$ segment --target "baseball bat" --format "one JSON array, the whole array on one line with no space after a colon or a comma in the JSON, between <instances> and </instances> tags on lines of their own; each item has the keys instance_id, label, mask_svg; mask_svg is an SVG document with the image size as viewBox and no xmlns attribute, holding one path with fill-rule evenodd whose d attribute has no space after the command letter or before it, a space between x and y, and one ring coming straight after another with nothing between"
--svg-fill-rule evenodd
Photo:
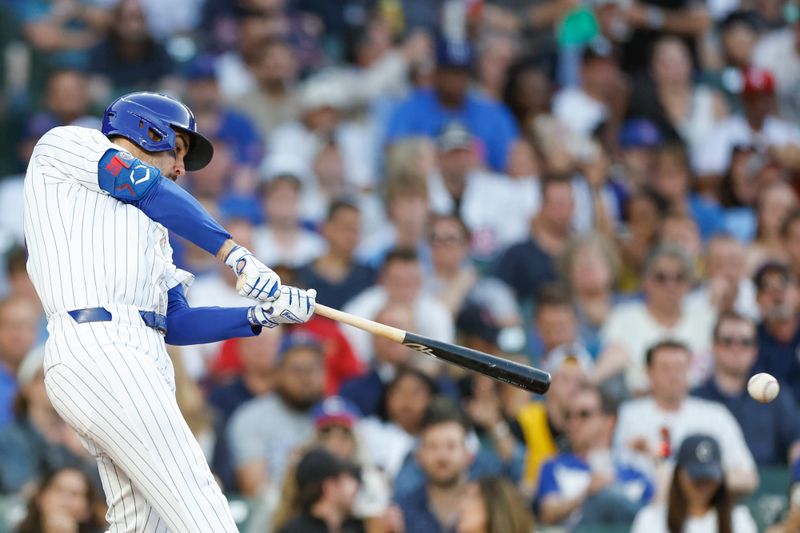
<instances>
[{"instance_id":1,"label":"baseball bat","mask_svg":"<svg viewBox=\"0 0 800 533\"><path fill-rule=\"evenodd\" d=\"M534 393L543 394L549 390L551 376L547 372L496 356L465 347L436 340L373 321L317 303L314 313L402 344L412 349L479 373Z\"/></svg>"}]
</instances>

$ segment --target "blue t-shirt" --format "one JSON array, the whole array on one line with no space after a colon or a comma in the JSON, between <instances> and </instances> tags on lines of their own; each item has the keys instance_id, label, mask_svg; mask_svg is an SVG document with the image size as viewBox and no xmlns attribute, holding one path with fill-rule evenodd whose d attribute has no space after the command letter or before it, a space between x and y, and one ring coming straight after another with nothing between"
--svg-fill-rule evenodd
<instances>
[{"instance_id":1,"label":"blue t-shirt","mask_svg":"<svg viewBox=\"0 0 800 533\"><path fill-rule=\"evenodd\" d=\"M426 488L423 487L418 490L412 491L396 498L396 503L402 512L406 531L416 533L455 533L455 528L444 528L439 523L436 517L428 505L428 497Z\"/></svg>"},{"instance_id":2,"label":"blue t-shirt","mask_svg":"<svg viewBox=\"0 0 800 533\"><path fill-rule=\"evenodd\" d=\"M0 363L0 428L5 426L13 420L13 402L18 389L18 385L14 374L7 368Z\"/></svg>"},{"instance_id":3,"label":"blue t-shirt","mask_svg":"<svg viewBox=\"0 0 800 533\"><path fill-rule=\"evenodd\" d=\"M469 93L461 107L457 109L446 109L439 103L435 91L430 89L420 89L415 91L403 102L398 106L390 120L386 139L391 143L406 137L417 136L437 137L448 123L457 121L463 123L482 144L483 159L492 169L500 172L505 171L507 164L507 156L512 144L519 136L517 127L508 109L501 104L493 102L475 93Z\"/></svg>"},{"instance_id":4,"label":"blue t-shirt","mask_svg":"<svg viewBox=\"0 0 800 533\"><path fill-rule=\"evenodd\" d=\"M766 372L772 374L778 381L783 389L791 392L796 402L800 401L800 327L795 333L792 339L785 344L769 334L763 323L758 326L757 335L759 353L757 361L752 373Z\"/></svg>"},{"instance_id":5,"label":"blue t-shirt","mask_svg":"<svg viewBox=\"0 0 800 533\"><path fill-rule=\"evenodd\" d=\"M792 444L800 440L800 412L791 394L781 394L771 403L760 403L754 400L743 389L739 395L730 396L720 391L713 377L692 392L694 396L723 404L731 413L740 425L746 442L758 467L787 464L788 451Z\"/></svg>"},{"instance_id":6,"label":"blue t-shirt","mask_svg":"<svg viewBox=\"0 0 800 533\"><path fill-rule=\"evenodd\" d=\"M580 482L580 478L589 478L591 471L589 464L582 458L572 453L562 453L543 464L540 473L537 497L540 500L549 495L562 494L568 484L572 482ZM644 505L651 499L654 493L653 481L643 473L620 463L615 463L616 479L611 487L626 495L628 499L637 504Z\"/></svg>"},{"instance_id":7,"label":"blue t-shirt","mask_svg":"<svg viewBox=\"0 0 800 533\"><path fill-rule=\"evenodd\" d=\"M691 214L697 225L702 240L706 241L724 229L723 211L719 204L711 200L702 197L696 194L691 194L688 201Z\"/></svg>"}]
</instances>

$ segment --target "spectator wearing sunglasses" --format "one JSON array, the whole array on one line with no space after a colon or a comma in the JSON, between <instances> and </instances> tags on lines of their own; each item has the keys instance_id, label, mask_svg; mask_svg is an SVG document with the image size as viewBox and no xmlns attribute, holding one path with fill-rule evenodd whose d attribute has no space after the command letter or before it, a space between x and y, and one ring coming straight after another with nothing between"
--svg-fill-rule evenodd
<instances>
[{"instance_id":1,"label":"spectator wearing sunglasses","mask_svg":"<svg viewBox=\"0 0 800 533\"><path fill-rule=\"evenodd\" d=\"M687 296L692 286L693 264L683 248L665 243L654 250L645 263L642 283L644 299L619 304L612 310L601 332L601 338L606 348L600 355L595 370L595 378L599 382L624 371L628 389L633 393L646 392L649 387L645 364L645 355L650 346L664 339L675 339L684 343L690 348L690 385L700 384L710 372L710 348L714 317L712 312L692 314L687 306Z\"/></svg>"},{"instance_id":2,"label":"spectator wearing sunglasses","mask_svg":"<svg viewBox=\"0 0 800 533\"><path fill-rule=\"evenodd\" d=\"M714 373L708 381L693 392L695 396L723 404L730 411L741 427L746 442L758 466L766 466L794 464L800 456L800 413L790 394L782 393L772 403L758 403L748 395L746 388L757 355L756 328L751 320L735 313L725 313L718 318L713 337Z\"/></svg>"},{"instance_id":3,"label":"spectator wearing sunglasses","mask_svg":"<svg viewBox=\"0 0 800 533\"><path fill-rule=\"evenodd\" d=\"M610 446L616 420L616 405L598 389L591 385L583 384L574 395L565 414L567 439L569 443L569 451L560 453L543 465L539 479L538 502L542 522L546 524L560 524L569 529L579 524L586 527L605 525L629 525L639 509L645 505L653 495L654 487L652 482L645 474L615 460Z\"/></svg>"}]
</instances>

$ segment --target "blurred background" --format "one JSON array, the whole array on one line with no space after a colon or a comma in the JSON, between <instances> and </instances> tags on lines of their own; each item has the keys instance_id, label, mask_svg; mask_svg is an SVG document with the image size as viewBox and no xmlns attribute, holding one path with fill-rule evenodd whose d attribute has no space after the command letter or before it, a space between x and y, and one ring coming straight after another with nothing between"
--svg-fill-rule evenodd
<instances>
[{"instance_id":1,"label":"blurred background","mask_svg":"<svg viewBox=\"0 0 800 533\"><path fill-rule=\"evenodd\" d=\"M69 124L98 129L103 109L117 96L136 90L160 91L187 102L216 149L212 164L180 180L233 235L292 285L318 289L318 302L389 324L545 368L554 375L550 394L538 398L318 317L301 326L265 331L257 338L170 350L176 373L178 402L245 532L315 531L528 533L532 531L800 531L800 266L800 4L787 0L1 0L0 5L0 360L0 530L49 533L104 531L104 481L76 435L58 418L44 392L41 362L47 322L25 269L21 183L37 138L53 127ZM191 244L173 237L174 262L198 276L187 296L193 306L242 306L229 270ZM778 378L782 392L772 404L758 404L745 393L748 377L763 370Z\"/></svg>"}]
</instances>

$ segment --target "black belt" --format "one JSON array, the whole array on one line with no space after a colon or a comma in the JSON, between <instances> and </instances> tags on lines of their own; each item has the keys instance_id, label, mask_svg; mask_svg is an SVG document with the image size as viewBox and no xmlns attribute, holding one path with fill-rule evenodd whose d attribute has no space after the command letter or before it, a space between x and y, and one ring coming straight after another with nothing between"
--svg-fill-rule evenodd
<instances>
[{"instance_id":1,"label":"black belt","mask_svg":"<svg viewBox=\"0 0 800 533\"><path fill-rule=\"evenodd\" d=\"M66 312L78 323L101 322L112 320L112 313L103 307L92 308L78 309ZM160 314L153 311L141 311L140 309L139 313L145 325L154 329L164 334L167 332L165 315Z\"/></svg>"}]
</instances>

